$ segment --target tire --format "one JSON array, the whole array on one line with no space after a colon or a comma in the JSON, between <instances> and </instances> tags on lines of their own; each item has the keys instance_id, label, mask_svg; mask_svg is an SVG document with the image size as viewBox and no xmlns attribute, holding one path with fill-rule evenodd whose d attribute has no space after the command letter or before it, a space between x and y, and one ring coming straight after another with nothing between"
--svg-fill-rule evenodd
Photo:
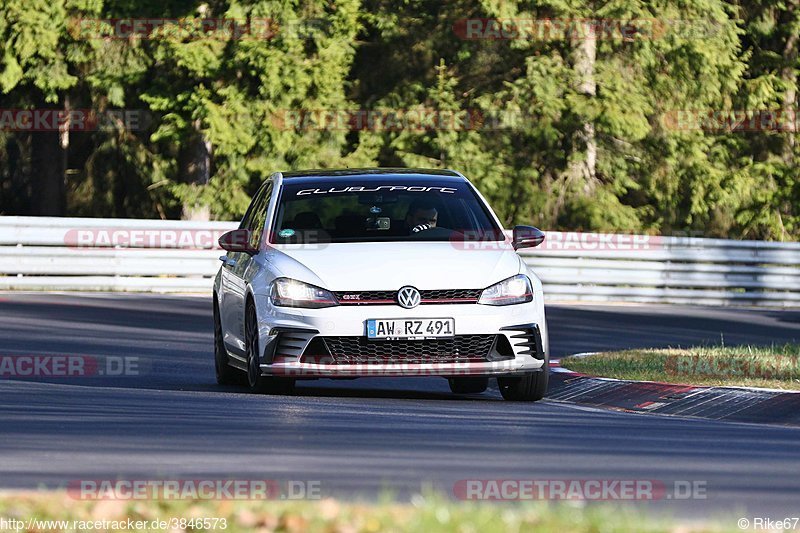
<instances>
[{"instance_id":1,"label":"tire","mask_svg":"<svg viewBox=\"0 0 800 533\"><path fill-rule=\"evenodd\" d=\"M489 378L485 377L472 377L468 378L448 378L448 382L452 393L459 394L464 394L481 393L487 390Z\"/></svg>"},{"instance_id":2,"label":"tire","mask_svg":"<svg viewBox=\"0 0 800 533\"><path fill-rule=\"evenodd\" d=\"M215 297L213 309L214 327L214 355L216 382L220 385L237 385L242 383L242 374L234 368L229 365L227 352L224 346L220 316L217 302Z\"/></svg>"},{"instance_id":3,"label":"tire","mask_svg":"<svg viewBox=\"0 0 800 533\"><path fill-rule=\"evenodd\" d=\"M505 400L514 401L535 401L543 399L547 393L549 378L549 367L547 360L545 360L545 365L541 371L527 373L521 377L512 377L498 378L498 385L502 396Z\"/></svg>"},{"instance_id":4,"label":"tire","mask_svg":"<svg viewBox=\"0 0 800 533\"><path fill-rule=\"evenodd\" d=\"M247 384L252 392L262 394L291 394L294 389L294 379L278 378L268 376L261 375L259 356L258 325L255 308L252 303L248 302L246 309L245 324L245 337L247 368Z\"/></svg>"}]
</instances>

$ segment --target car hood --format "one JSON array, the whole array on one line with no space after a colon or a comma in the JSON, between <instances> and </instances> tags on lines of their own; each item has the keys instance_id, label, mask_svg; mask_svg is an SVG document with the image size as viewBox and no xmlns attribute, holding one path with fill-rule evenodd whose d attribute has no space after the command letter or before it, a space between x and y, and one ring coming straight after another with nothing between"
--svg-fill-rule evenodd
<instances>
[{"instance_id":1,"label":"car hood","mask_svg":"<svg viewBox=\"0 0 800 533\"><path fill-rule=\"evenodd\" d=\"M509 243L491 242L491 249L468 249L450 242L407 242L373 243L334 243L317 246L299 245L284 245L271 248L266 255L266 260L279 275L296 279L336 291L395 290L407 284L423 290L432 289L473 289L484 288L520 272L520 260Z\"/></svg>"}]
</instances>

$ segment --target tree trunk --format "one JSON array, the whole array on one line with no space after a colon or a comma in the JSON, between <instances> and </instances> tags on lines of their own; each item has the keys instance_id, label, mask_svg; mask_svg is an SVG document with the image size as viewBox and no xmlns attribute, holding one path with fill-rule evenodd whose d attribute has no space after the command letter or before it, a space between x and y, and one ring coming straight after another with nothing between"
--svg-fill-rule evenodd
<instances>
[{"instance_id":1,"label":"tree trunk","mask_svg":"<svg viewBox=\"0 0 800 533\"><path fill-rule=\"evenodd\" d=\"M196 133L187 144L180 157L180 163L181 181L199 187L207 185L210 179L212 147L210 141L206 140L200 131L200 124L198 120L195 125ZM197 204L192 205L184 204L182 208L182 220L197 220L206 221L210 220L210 207Z\"/></svg>"},{"instance_id":2,"label":"tree trunk","mask_svg":"<svg viewBox=\"0 0 800 533\"><path fill-rule=\"evenodd\" d=\"M70 124L68 119L64 124L59 125L58 130L31 132L31 175L32 191L31 205L33 214L41 216L66 216L66 189L65 176L69 143ZM70 104L68 95L64 100L64 111L69 119ZM40 98L40 108L45 108L44 100Z\"/></svg>"},{"instance_id":3,"label":"tree trunk","mask_svg":"<svg viewBox=\"0 0 800 533\"><path fill-rule=\"evenodd\" d=\"M590 98L596 96L596 83L594 75L596 56L596 41L597 37L594 32L594 25L590 19L575 23L581 29L571 36L573 64L576 74L578 93ZM582 157L576 157L577 153L572 156L576 158L571 162L569 171L571 179L580 178L584 185L585 194L591 194L596 185L596 175L597 145L594 124L588 120L577 134L576 141L576 153L579 149L584 152Z\"/></svg>"},{"instance_id":4,"label":"tree trunk","mask_svg":"<svg viewBox=\"0 0 800 533\"><path fill-rule=\"evenodd\" d=\"M792 164L797 140L797 88L798 78L797 73L798 51L798 42L800 38L797 33L788 33L783 52L783 57L785 64L781 71L781 77L786 87L782 100L783 125L785 126L786 138L783 153L784 159L787 164ZM787 3L784 20L787 27L792 28L797 26L800 15L800 9L796 1Z\"/></svg>"},{"instance_id":5,"label":"tree trunk","mask_svg":"<svg viewBox=\"0 0 800 533\"><path fill-rule=\"evenodd\" d=\"M32 196L31 200L32 214L42 216L64 216L66 209L64 174L64 151L61 147L61 133L57 131L31 132L31 170Z\"/></svg>"}]
</instances>

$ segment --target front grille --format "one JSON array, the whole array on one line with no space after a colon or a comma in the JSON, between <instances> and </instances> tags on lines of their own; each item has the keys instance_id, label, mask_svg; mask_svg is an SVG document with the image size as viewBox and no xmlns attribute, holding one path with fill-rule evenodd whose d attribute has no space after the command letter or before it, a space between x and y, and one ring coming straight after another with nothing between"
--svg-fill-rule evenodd
<instances>
[{"instance_id":1,"label":"front grille","mask_svg":"<svg viewBox=\"0 0 800 533\"><path fill-rule=\"evenodd\" d=\"M304 354L301 361L325 364L336 364L425 363L454 363L485 362L489 360L497 335L458 335L452 338L442 339L371 341L362 336L330 336L322 337L329 354Z\"/></svg>"},{"instance_id":2,"label":"front grille","mask_svg":"<svg viewBox=\"0 0 800 533\"><path fill-rule=\"evenodd\" d=\"M353 291L349 292L345 291L343 292L334 292L334 294L341 304L345 305L346 304L354 305L370 303L378 303L395 302L397 291Z\"/></svg>"},{"instance_id":3,"label":"front grille","mask_svg":"<svg viewBox=\"0 0 800 533\"><path fill-rule=\"evenodd\" d=\"M480 296L482 289L435 289L431 290L420 290L421 300L421 304L462 303L476 303ZM342 305L394 304L396 301L397 291L342 291L333 293Z\"/></svg>"},{"instance_id":4,"label":"front grille","mask_svg":"<svg viewBox=\"0 0 800 533\"><path fill-rule=\"evenodd\" d=\"M483 289L452 289L450 290L424 290L420 291L421 296L423 301L446 300L466 300L468 299L477 301Z\"/></svg>"}]
</instances>

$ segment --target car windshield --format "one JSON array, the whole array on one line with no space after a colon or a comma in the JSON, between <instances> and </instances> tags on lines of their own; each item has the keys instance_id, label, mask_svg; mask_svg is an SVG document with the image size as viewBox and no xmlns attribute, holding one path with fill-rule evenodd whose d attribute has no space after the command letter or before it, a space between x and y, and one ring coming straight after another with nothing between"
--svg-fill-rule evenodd
<instances>
[{"instance_id":1,"label":"car windshield","mask_svg":"<svg viewBox=\"0 0 800 533\"><path fill-rule=\"evenodd\" d=\"M269 242L276 243L416 241L481 240L503 240L504 236L485 206L468 183L459 181L409 180L383 177L379 180L356 178L351 181L335 180L285 180Z\"/></svg>"}]
</instances>

